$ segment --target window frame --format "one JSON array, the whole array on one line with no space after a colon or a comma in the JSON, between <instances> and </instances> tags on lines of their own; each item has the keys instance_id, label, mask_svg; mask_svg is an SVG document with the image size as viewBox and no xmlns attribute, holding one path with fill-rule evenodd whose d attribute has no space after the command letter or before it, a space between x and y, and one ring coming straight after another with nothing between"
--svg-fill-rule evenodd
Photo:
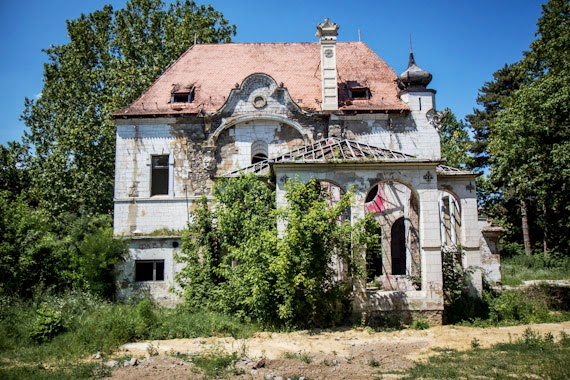
<instances>
[{"instance_id":1,"label":"window frame","mask_svg":"<svg viewBox=\"0 0 570 380\"><path fill-rule=\"evenodd\" d=\"M170 193L170 154L155 154L151 156L150 161L150 196L168 196ZM161 192L157 183L155 186L155 181L158 173L155 173L155 170L159 170L166 174L165 185L161 185L163 187L165 186L165 192ZM158 159L160 157L166 157L166 165L157 165L155 168L155 159Z\"/></svg>"},{"instance_id":2,"label":"window frame","mask_svg":"<svg viewBox=\"0 0 570 380\"><path fill-rule=\"evenodd\" d=\"M134 281L139 283L142 282L165 282L165 259L156 259L154 260L134 260ZM138 276L137 266L140 264L152 264L152 279L141 279L141 276L145 278L149 276L143 276L142 273ZM158 276L159 271L156 264L162 264L161 272L162 276ZM158 277L162 277L162 279L157 279Z\"/></svg>"}]
</instances>

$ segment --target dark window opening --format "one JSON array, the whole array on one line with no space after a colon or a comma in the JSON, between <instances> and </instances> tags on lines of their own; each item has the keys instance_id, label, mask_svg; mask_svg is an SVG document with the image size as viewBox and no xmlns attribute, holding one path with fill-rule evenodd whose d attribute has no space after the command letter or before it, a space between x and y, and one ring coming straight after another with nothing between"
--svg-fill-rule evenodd
<instances>
[{"instance_id":1,"label":"dark window opening","mask_svg":"<svg viewBox=\"0 0 570 380\"><path fill-rule=\"evenodd\" d=\"M391 232L391 251L392 271L392 275L406 275L406 254L405 233L405 229L404 218L402 217L395 221L392 227Z\"/></svg>"},{"instance_id":2,"label":"dark window opening","mask_svg":"<svg viewBox=\"0 0 570 380\"><path fill-rule=\"evenodd\" d=\"M267 155L263 153L257 153L252 156L252 161L251 163L253 164L267 160Z\"/></svg>"},{"instance_id":3,"label":"dark window opening","mask_svg":"<svg viewBox=\"0 0 570 380\"><path fill-rule=\"evenodd\" d=\"M189 103L194 101L194 96L195 92L193 88L190 90L181 90L183 91L177 90L172 92L171 95L171 103Z\"/></svg>"},{"instance_id":4,"label":"dark window opening","mask_svg":"<svg viewBox=\"0 0 570 380\"><path fill-rule=\"evenodd\" d=\"M179 247L179 243L176 241L175 240L172 244L173 249L174 248L178 248Z\"/></svg>"},{"instance_id":5,"label":"dark window opening","mask_svg":"<svg viewBox=\"0 0 570 380\"><path fill-rule=\"evenodd\" d=\"M151 161L152 161L151 184L151 196L158 195L168 195L169 169L169 155L162 155L158 156L152 156Z\"/></svg>"},{"instance_id":6,"label":"dark window opening","mask_svg":"<svg viewBox=\"0 0 570 380\"><path fill-rule=\"evenodd\" d=\"M354 88L350 88L350 97L353 99L369 99L370 97L370 92L368 88L366 87L352 87Z\"/></svg>"},{"instance_id":7,"label":"dark window opening","mask_svg":"<svg viewBox=\"0 0 570 380\"><path fill-rule=\"evenodd\" d=\"M372 188L368 193L366 197L365 203L369 203L373 201L376 197L378 194L378 185L376 185L372 187Z\"/></svg>"},{"instance_id":8,"label":"dark window opening","mask_svg":"<svg viewBox=\"0 0 570 380\"><path fill-rule=\"evenodd\" d=\"M366 248L367 274L367 282L371 282L375 281L375 279L383 274L382 267L382 242L381 238L378 241L372 244L368 244ZM379 229L377 233L381 236L381 229Z\"/></svg>"},{"instance_id":9,"label":"dark window opening","mask_svg":"<svg viewBox=\"0 0 570 380\"><path fill-rule=\"evenodd\" d=\"M137 260L135 263L135 281L139 282L144 281L164 281L164 260L145 261L141 260Z\"/></svg>"}]
</instances>

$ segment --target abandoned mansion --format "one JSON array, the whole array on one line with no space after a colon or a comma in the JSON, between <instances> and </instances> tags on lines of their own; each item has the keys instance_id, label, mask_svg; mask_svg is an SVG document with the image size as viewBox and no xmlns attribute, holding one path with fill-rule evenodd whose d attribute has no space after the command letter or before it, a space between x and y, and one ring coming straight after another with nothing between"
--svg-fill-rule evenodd
<instances>
[{"instance_id":1,"label":"abandoned mansion","mask_svg":"<svg viewBox=\"0 0 570 380\"><path fill-rule=\"evenodd\" d=\"M442 249L459 246L464 250L463 267L472 267L471 292L481 293L483 275L493 282L500 281L497 237L499 230L478 217L475 179L479 174L447 166L441 154L439 130L442 114L435 109L435 91L428 88L433 75L417 66L411 53L408 68L399 76L363 42L337 42L338 26L327 19L317 26L317 41L313 43L251 43L195 44L170 66L156 82L133 103L113 115L116 125L116 171L114 201L114 234L129 238L129 257L116 270L118 298L128 298L140 291L149 294L160 304L178 303L174 277L181 265L173 257L181 244L180 232L190 221L194 203L203 195L210 197L215 179L250 172L268 179L275 187L277 207L286 203L284 184L292 177L304 182L312 178L319 180L333 202L349 189L353 194L349 215L352 224L369 212L380 223L382 240L377 255L367 259L366 278L355 282L353 308L354 315L392 313L404 316L423 315L434 323L441 323L443 308ZM373 248L362 255L375 255Z\"/></svg>"}]
</instances>

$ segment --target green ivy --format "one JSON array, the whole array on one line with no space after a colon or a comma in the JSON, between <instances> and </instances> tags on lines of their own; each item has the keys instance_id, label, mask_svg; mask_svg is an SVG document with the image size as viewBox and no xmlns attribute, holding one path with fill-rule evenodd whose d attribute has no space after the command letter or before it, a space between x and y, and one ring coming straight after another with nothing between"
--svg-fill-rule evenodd
<instances>
[{"instance_id":1,"label":"green ivy","mask_svg":"<svg viewBox=\"0 0 570 380\"><path fill-rule=\"evenodd\" d=\"M215 199L210 206L205 197L199 201L192 215L192 221L183 237L182 249L176 259L186 265L176 278L182 287L186 305L191 309L205 309L234 314L265 325L304 326L328 325L339 323L350 310L350 295L353 287L350 280L339 281L332 265L335 260L342 260L351 273L357 273L352 256L352 244L366 244L365 226L367 218L353 226L342 218L350 204L350 192L334 205L327 204L327 195L317 180L312 179L305 184L292 179L285 185L287 206L276 211L274 193L266 184L252 174L237 178L223 179L217 182L213 192ZM278 234L277 223L284 226Z\"/></svg>"}]
</instances>

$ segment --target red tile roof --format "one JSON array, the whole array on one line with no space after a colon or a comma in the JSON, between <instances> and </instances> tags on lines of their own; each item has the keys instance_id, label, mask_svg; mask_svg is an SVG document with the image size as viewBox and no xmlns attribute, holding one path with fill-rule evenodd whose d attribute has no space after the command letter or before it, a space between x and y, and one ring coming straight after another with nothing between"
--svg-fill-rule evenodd
<instances>
[{"instance_id":1,"label":"red tile roof","mask_svg":"<svg viewBox=\"0 0 570 380\"><path fill-rule=\"evenodd\" d=\"M232 89L252 73L264 73L270 75L278 84L283 83L292 98L302 109L320 111L321 91L320 49L319 43L231 43L227 44L209 44L195 45L189 49L138 99L129 106L115 113L114 117L129 116L195 114L201 111L210 113L219 110L224 104ZM337 68L339 83L339 101L341 110L408 110L408 106L399 99L395 82L397 75L384 61L362 42L337 43ZM349 82L370 88L371 99L352 100L351 104L343 102L348 99L344 83ZM177 90L195 87L195 97L191 103L169 103L174 86Z\"/></svg>"}]
</instances>

